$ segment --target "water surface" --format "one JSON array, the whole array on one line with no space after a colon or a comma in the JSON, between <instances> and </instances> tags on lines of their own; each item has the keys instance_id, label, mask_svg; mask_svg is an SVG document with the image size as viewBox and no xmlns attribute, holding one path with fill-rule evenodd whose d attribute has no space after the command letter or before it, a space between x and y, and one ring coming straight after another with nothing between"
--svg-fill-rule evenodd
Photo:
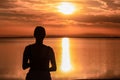
<instances>
[{"instance_id":1,"label":"water surface","mask_svg":"<svg viewBox=\"0 0 120 80\"><path fill-rule=\"evenodd\" d=\"M62 38L46 38L44 42L44 44L51 46L54 50L56 57L57 65L58 67L57 72L55 72L51 73L54 80L58 80L77 79L99 78L120 78L120 39L118 38L69 38L69 49L70 59L72 67L72 70L68 72L65 72L61 71L62 55ZM13 39L0 39L0 78L9 78L8 80L11 78L16 78L16 80L21 79L19 80L24 80L25 75L28 70L24 71L23 71L21 67L22 61L23 52L26 45L33 43L34 43L34 39L32 38L19 38L15 39L15 38Z\"/></svg>"}]
</instances>

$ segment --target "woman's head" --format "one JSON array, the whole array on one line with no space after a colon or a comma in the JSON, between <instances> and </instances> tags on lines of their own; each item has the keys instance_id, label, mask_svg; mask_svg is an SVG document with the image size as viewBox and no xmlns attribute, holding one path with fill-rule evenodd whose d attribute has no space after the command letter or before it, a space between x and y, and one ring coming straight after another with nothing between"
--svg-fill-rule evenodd
<instances>
[{"instance_id":1,"label":"woman's head","mask_svg":"<svg viewBox=\"0 0 120 80\"><path fill-rule=\"evenodd\" d=\"M38 39L44 39L46 35L45 29L41 26L37 26L34 31L34 37Z\"/></svg>"}]
</instances>

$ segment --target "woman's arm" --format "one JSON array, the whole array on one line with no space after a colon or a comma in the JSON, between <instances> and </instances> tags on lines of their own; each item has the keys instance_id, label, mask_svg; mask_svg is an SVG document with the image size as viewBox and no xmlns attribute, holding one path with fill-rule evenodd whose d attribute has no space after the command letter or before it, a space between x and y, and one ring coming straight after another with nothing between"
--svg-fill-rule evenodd
<instances>
[{"instance_id":1,"label":"woman's arm","mask_svg":"<svg viewBox=\"0 0 120 80\"><path fill-rule=\"evenodd\" d=\"M50 48L49 55L50 53L49 57L50 56L51 67L48 69L51 71L56 71L57 69L56 63L55 56L54 52L52 48Z\"/></svg>"},{"instance_id":2,"label":"woman's arm","mask_svg":"<svg viewBox=\"0 0 120 80\"><path fill-rule=\"evenodd\" d=\"M30 52L28 46L27 46L24 51L23 56L22 68L25 70L26 69L30 67L30 64L28 62L29 58L28 55L29 57L28 53Z\"/></svg>"}]
</instances>

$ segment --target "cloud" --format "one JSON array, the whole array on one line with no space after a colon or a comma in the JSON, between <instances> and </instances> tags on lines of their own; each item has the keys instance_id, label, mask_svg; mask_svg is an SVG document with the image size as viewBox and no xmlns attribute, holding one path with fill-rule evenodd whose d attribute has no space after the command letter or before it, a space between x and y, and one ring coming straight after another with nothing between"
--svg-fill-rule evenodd
<instances>
[{"instance_id":1,"label":"cloud","mask_svg":"<svg viewBox=\"0 0 120 80\"><path fill-rule=\"evenodd\" d=\"M0 8L8 9L11 8L15 8L17 5L14 3L18 0L0 0Z\"/></svg>"},{"instance_id":2,"label":"cloud","mask_svg":"<svg viewBox=\"0 0 120 80\"><path fill-rule=\"evenodd\" d=\"M89 23L87 22L92 23L96 23L107 22L116 23L120 23L120 15L112 15L108 16L104 15L82 15L81 17L75 16L77 17L72 17L72 19L78 22L86 22Z\"/></svg>"},{"instance_id":3,"label":"cloud","mask_svg":"<svg viewBox=\"0 0 120 80\"><path fill-rule=\"evenodd\" d=\"M31 21L30 17L31 18L34 16L32 15L23 13L12 11L8 11L10 12L0 12L0 19L8 21L22 21L20 22L27 21Z\"/></svg>"},{"instance_id":4,"label":"cloud","mask_svg":"<svg viewBox=\"0 0 120 80\"><path fill-rule=\"evenodd\" d=\"M0 17L2 17L2 19L8 19L8 16L10 20L13 19L11 20L26 21L24 20L29 21L33 21L50 20L48 21L53 20L59 20L57 19L61 20L60 15L58 15L58 13L55 7L61 0L55 1L57 0L50 0L52 1L46 0L19 0L21 1L13 0L0 0L0 5L3 5L0 7L7 8L17 8L15 9L8 9L6 10L0 9ZM118 15L120 12L119 10L115 12L114 11L110 11L109 9L110 7L114 8L119 6L114 5L119 3L115 2L116 1L118 0L87 0L83 1L83 0L78 1L68 0L68 1L76 3L82 5L83 9L80 11L82 12L78 11L78 15L76 14L78 16L73 18L73 19L84 22L105 22L103 21L108 22L110 22L119 23L120 21L119 22L120 17L119 17L120 15ZM107 11L102 8L105 4L109 5L108 9ZM109 17L108 14L106 17L106 13L107 14L109 13ZM15 6L18 5L20 6ZM110 15L113 14L115 15Z\"/></svg>"},{"instance_id":5,"label":"cloud","mask_svg":"<svg viewBox=\"0 0 120 80\"><path fill-rule=\"evenodd\" d=\"M118 0L100 0L103 1L106 5L106 9L110 9L115 10L120 9L120 1Z\"/></svg>"}]
</instances>

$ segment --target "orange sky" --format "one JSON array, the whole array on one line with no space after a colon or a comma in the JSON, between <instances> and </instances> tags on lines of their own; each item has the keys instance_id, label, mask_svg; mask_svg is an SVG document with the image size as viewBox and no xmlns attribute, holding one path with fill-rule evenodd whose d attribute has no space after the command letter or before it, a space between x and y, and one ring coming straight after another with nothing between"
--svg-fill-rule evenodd
<instances>
[{"instance_id":1,"label":"orange sky","mask_svg":"<svg viewBox=\"0 0 120 80\"><path fill-rule=\"evenodd\" d=\"M34 28L38 25L41 25L45 27L47 32L47 35L56 35L54 36L61 35L81 35L86 34L98 35L102 34L110 36L120 36L120 0L0 0L0 37L20 36L32 36ZM67 15L63 14L58 11L57 6L62 2L68 2L74 4L75 8L76 6L76 10L73 14Z\"/></svg>"}]
</instances>

